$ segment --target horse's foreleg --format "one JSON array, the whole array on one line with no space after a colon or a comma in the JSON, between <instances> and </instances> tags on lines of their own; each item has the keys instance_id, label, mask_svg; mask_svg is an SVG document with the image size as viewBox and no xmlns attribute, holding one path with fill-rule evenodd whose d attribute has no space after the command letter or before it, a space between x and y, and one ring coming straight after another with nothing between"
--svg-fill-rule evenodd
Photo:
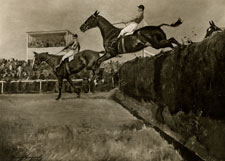
<instances>
[{"instance_id":1,"label":"horse's foreleg","mask_svg":"<svg viewBox=\"0 0 225 161\"><path fill-rule=\"evenodd\" d=\"M69 83L77 94L78 96L76 97L80 98L80 92L81 92L80 88L76 88L73 83L73 82L69 76L66 77L68 78L66 78Z\"/></svg>"},{"instance_id":2,"label":"horse's foreleg","mask_svg":"<svg viewBox=\"0 0 225 161\"><path fill-rule=\"evenodd\" d=\"M58 78L58 97L55 99L58 100L62 97L61 96L62 87L63 79L62 78Z\"/></svg>"},{"instance_id":3,"label":"horse's foreleg","mask_svg":"<svg viewBox=\"0 0 225 161\"><path fill-rule=\"evenodd\" d=\"M156 113L156 120L162 123L164 123L164 118L162 112L163 114L164 106L163 105L159 103L158 106Z\"/></svg>"},{"instance_id":4,"label":"horse's foreleg","mask_svg":"<svg viewBox=\"0 0 225 161\"><path fill-rule=\"evenodd\" d=\"M110 53L107 52L106 54L99 58L96 64L96 69L100 67L99 66L101 65L101 63L113 57Z\"/></svg>"}]
</instances>

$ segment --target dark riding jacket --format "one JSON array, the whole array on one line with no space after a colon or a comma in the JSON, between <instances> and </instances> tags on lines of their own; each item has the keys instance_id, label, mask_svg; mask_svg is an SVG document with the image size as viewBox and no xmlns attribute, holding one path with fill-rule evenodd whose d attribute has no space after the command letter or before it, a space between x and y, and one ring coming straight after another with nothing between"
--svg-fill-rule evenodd
<instances>
[{"instance_id":1,"label":"dark riding jacket","mask_svg":"<svg viewBox=\"0 0 225 161\"><path fill-rule=\"evenodd\" d=\"M71 41L62 51L70 50L74 50L78 49L78 53L80 50L80 45L77 39L75 39Z\"/></svg>"}]
</instances>

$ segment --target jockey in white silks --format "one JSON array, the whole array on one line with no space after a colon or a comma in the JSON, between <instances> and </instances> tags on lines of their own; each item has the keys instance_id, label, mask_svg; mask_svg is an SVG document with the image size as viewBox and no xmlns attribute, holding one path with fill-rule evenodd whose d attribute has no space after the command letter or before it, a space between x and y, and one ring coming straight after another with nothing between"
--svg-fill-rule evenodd
<instances>
[{"instance_id":1,"label":"jockey in white silks","mask_svg":"<svg viewBox=\"0 0 225 161\"><path fill-rule=\"evenodd\" d=\"M143 5L139 5L138 8L138 13L137 17L136 17L133 19L127 22L124 23L129 23L129 25L122 29L119 35L118 34L118 38L121 38L119 37L124 36L128 34L132 34L138 27L138 23L139 25L144 18L144 11L145 7Z\"/></svg>"},{"instance_id":2,"label":"jockey in white silks","mask_svg":"<svg viewBox=\"0 0 225 161\"><path fill-rule=\"evenodd\" d=\"M80 51L80 45L77 39L78 37L77 33L76 35L75 33L73 36L73 40L60 52L65 52L66 50L66 54L64 54L60 62L56 67L56 68L60 67L61 63L67 58L69 58L69 59L73 56ZM70 61L73 59L69 60Z\"/></svg>"}]
</instances>

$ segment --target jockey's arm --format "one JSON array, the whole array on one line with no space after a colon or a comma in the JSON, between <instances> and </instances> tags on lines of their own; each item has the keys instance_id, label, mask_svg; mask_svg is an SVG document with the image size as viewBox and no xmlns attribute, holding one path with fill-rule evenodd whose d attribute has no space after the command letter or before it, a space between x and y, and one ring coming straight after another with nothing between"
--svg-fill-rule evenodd
<instances>
[{"instance_id":1,"label":"jockey's arm","mask_svg":"<svg viewBox=\"0 0 225 161\"><path fill-rule=\"evenodd\" d=\"M74 42L71 48L74 50L78 49L78 53L80 50L80 45L78 41L77 40L75 41Z\"/></svg>"},{"instance_id":2,"label":"jockey's arm","mask_svg":"<svg viewBox=\"0 0 225 161\"><path fill-rule=\"evenodd\" d=\"M77 47L79 53L80 51L80 47L81 49L79 42L78 41Z\"/></svg>"},{"instance_id":3,"label":"jockey's arm","mask_svg":"<svg viewBox=\"0 0 225 161\"><path fill-rule=\"evenodd\" d=\"M137 20L141 19L142 15L140 12L136 17L132 18L129 22L128 20L128 23L132 22L136 22Z\"/></svg>"},{"instance_id":4,"label":"jockey's arm","mask_svg":"<svg viewBox=\"0 0 225 161\"><path fill-rule=\"evenodd\" d=\"M74 41L70 42L66 47L64 47L62 51L64 51L74 44Z\"/></svg>"}]
</instances>

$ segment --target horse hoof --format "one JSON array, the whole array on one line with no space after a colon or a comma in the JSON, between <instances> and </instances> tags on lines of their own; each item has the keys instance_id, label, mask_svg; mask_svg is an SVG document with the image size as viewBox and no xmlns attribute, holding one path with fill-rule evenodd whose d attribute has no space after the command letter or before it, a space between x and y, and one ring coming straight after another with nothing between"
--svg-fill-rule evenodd
<instances>
[{"instance_id":1,"label":"horse hoof","mask_svg":"<svg viewBox=\"0 0 225 161\"><path fill-rule=\"evenodd\" d=\"M80 98L81 89L79 88L78 87L77 98Z\"/></svg>"},{"instance_id":2,"label":"horse hoof","mask_svg":"<svg viewBox=\"0 0 225 161\"><path fill-rule=\"evenodd\" d=\"M179 49L183 49L187 46L185 44L181 44L178 46Z\"/></svg>"},{"instance_id":3,"label":"horse hoof","mask_svg":"<svg viewBox=\"0 0 225 161\"><path fill-rule=\"evenodd\" d=\"M57 100L61 99L57 97L56 100Z\"/></svg>"},{"instance_id":4,"label":"horse hoof","mask_svg":"<svg viewBox=\"0 0 225 161\"><path fill-rule=\"evenodd\" d=\"M165 121L162 115L158 115L156 118L157 121L163 124L165 123Z\"/></svg>"}]
</instances>

